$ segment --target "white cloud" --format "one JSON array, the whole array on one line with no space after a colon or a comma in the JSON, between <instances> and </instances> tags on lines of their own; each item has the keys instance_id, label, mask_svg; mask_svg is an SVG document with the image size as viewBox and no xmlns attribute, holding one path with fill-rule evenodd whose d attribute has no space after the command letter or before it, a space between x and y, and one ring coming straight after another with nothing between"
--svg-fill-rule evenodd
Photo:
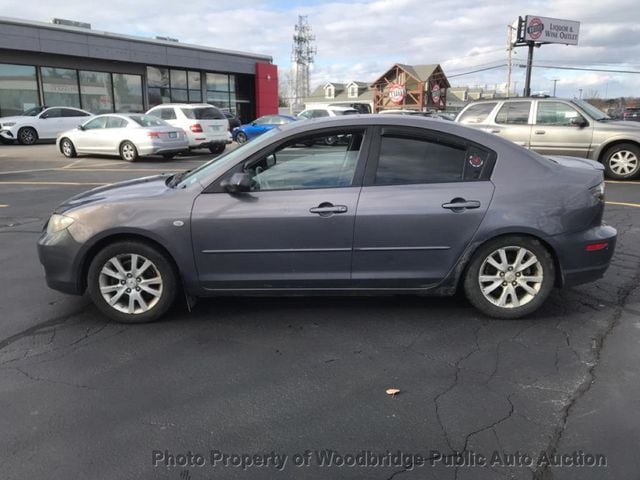
<instances>
[{"instance_id":1,"label":"white cloud","mask_svg":"<svg viewBox=\"0 0 640 480\"><path fill-rule=\"evenodd\" d=\"M95 29L145 36L170 35L184 42L272 55L283 73L289 69L293 28L299 14L307 15L316 37L318 53L312 76L313 86L328 81L373 80L394 63L441 63L446 73L460 73L487 66L506 63L507 26L520 15L533 14L581 21L580 46L547 45L535 51L534 64L606 68L624 70L640 70L640 15L636 0L611 0L607 2L586 2L582 0L543 0L533 3L522 0L490 0L480 3L468 0L376 0L309 2L291 2L291 6L280 0L257 0L240 2L227 0L192 0L188 3L165 0L112 0L108 2L101 0L3 0L4 12L30 12L30 19L47 21L55 16L91 22ZM630 95L639 93L640 75L538 69L534 69L533 90L550 90L554 77L561 80L557 83L558 95L573 96L577 91L577 82L584 82L584 89L597 89L601 95ZM506 68L450 79L453 84L475 84L491 86L506 81ZM523 86L524 69L515 68L513 76L520 90ZM527 49L520 48L513 57L524 64Z\"/></svg>"}]
</instances>

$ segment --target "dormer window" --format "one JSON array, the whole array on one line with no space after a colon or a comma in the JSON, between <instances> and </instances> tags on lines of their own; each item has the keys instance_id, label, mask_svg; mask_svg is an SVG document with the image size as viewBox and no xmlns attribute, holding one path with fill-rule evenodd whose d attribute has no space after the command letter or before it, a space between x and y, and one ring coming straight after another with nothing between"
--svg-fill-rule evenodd
<instances>
[{"instance_id":1,"label":"dormer window","mask_svg":"<svg viewBox=\"0 0 640 480\"><path fill-rule=\"evenodd\" d=\"M348 97L351 98L357 98L358 96L358 86L354 84L352 85L350 85L348 91Z\"/></svg>"},{"instance_id":2,"label":"dormer window","mask_svg":"<svg viewBox=\"0 0 640 480\"><path fill-rule=\"evenodd\" d=\"M325 88L325 97L329 99L333 99L335 96L335 89L333 85L327 85Z\"/></svg>"}]
</instances>

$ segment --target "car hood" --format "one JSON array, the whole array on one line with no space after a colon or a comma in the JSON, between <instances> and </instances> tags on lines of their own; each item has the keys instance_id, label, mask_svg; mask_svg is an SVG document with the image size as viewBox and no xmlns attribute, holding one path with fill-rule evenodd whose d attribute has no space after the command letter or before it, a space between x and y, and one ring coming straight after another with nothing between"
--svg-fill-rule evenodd
<instances>
[{"instance_id":1,"label":"car hood","mask_svg":"<svg viewBox=\"0 0 640 480\"><path fill-rule=\"evenodd\" d=\"M618 121L609 120L605 121L596 122L596 130L618 132L627 132L632 133L636 135L640 135L640 122Z\"/></svg>"},{"instance_id":2,"label":"car hood","mask_svg":"<svg viewBox=\"0 0 640 480\"><path fill-rule=\"evenodd\" d=\"M604 166L599 162L582 158L567 156L547 156L545 157L562 166L572 168L578 168L590 170L604 170Z\"/></svg>"},{"instance_id":3,"label":"car hood","mask_svg":"<svg viewBox=\"0 0 640 480\"><path fill-rule=\"evenodd\" d=\"M0 117L0 124L8 123L13 122L19 122L23 121L27 117L21 116L10 116L8 117ZM36 117L32 117L30 118L34 118Z\"/></svg>"},{"instance_id":4,"label":"car hood","mask_svg":"<svg viewBox=\"0 0 640 480\"><path fill-rule=\"evenodd\" d=\"M139 198L148 198L160 195L168 190L167 179L173 174L168 174L155 175L116 183L98 187L77 195L67 200L56 208L56 213L63 213L74 208L101 201L108 202L121 201Z\"/></svg>"}]
</instances>

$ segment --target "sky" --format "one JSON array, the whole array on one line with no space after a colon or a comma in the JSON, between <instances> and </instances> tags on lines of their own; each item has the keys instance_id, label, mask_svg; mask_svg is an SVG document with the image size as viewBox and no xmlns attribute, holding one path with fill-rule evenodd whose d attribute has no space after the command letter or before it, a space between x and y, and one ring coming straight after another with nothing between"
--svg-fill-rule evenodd
<instances>
[{"instance_id":1,"label":"sky","mask_svg":"<svg viewBox=\"0 0 640 480\"><path fill-rule=\"evenodd\" d=\"M588 96L603 98L640 95L640 11L637 0L549 0L486 0L482 2L466 0L362 0L358 1L240 0L191 0L184 2L161 0L2 0L3 11L15 16L28 12L28 19L48 22L54 17L90 22L93 29L145 37L166 36L177 38L181 42L271 55L278 66L280 76L285 78L290 70L293 31L299 15L306 15L316 38L317 55L311 71L312 88L330 81L374 81L395 63L420 64L440 63L452 86L501 87L507 80L507 27L520 16L533 15L581 21L579 46L547 45L535 49L532 91L551 93L556 78L556 94L563 97ZM526 62L527 51L525 47L514 49L511 89L523 92L525 69L517 66ZM624 73L552 69L541 66L558 66L588 69L633 71L639 73ZM473 71L501 65L499 68L468 74Z\"/></svg>"}]
</instances>

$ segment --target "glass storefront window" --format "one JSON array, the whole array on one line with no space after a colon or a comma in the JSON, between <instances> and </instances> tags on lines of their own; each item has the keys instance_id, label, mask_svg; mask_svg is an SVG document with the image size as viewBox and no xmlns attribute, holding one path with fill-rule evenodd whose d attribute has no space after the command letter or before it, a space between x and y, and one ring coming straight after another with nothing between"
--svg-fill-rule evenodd
<instances>
[{"instance_id":1,"label":"glass storefront window","mask_svg":"<svg viewBox=\"0 0 640 480\"><path fill-rule=\"evenodd\" d=\"M169 70L165 68L160 68L147 66L147 83L149 87L170 88Z\"/></svg>"},{"instance_id":2,"label":"glass storefront window","mask_svg":"<svg viewBox=\"0 0 640 480\"><path fill-rule=\"evenodd\" d=\"M27 66L7 64L0 64L0 116L8 116L17 115L29 109L39 105L38 90L36 75L36 70L34 66Z\"/></svg>"},{"instance_id":3,"label":"glass storefront window","mask_svg":"<svg viewBox=\"0 0 640 480\"><path fill-rule=\"evenodd\" d=\"M196 72L190 71L188 74L188 88L191 90L201 90L201 76L200 72Z\"/></svg>"},{"instance_id":4,"label":"glass storefront window","mask_svg":"<svg viewBox=\"0 0 640 480\"><path fill-rule=\"evenodd\" d=\"M207 73L206 76L207 90L216 91L220 91L229 92L229 76L225 74L211 73Z\"/></svg>"},{"instance_id":5,"label":"glass storefront window","mask_svg":"<svg viewBox=\"0 0 640 480\"><path fill-rule=\"evenodd\" d=\"M173 102L187 103L189 101L188 98L187 90L185 89L173 89L172 87L171 92L171 98Z\"/></svg>"},{"instance_id":6,"label":"glass storefront window","mask_svg":"<svg viewBox=\"0 0 640 480\"><path fill-rule=\"evenodd\" d=\"M111 74L103 72L79 71L81 102L82 108L95 114L106 113L113 112L113 100L111 80Z\"/></svg>"},{"instance_id":7,"label":"glass storefront window","mask_svg":"<svg viewBox=\"0 0 640 480\"><path fill-rule=\"evenodd\" d=\"M41 74L45 106L66 106L80 108L80 98L78 88L78 79L77 70L46 67L41 67Z\"/></svg>"},{"instance_id":8,"label":"glass storefront window","mask_svg":"<svg viewBox=\"0 0 640 480\"><path fill-rule=\"evenodd\" d=\"M171 70L170 74L171 84L171 88L187 89L187 75L186 71L178 70Z\"/></svg>"},{"instance_id":9,"label":"glass storefront window","mask_svg":"<svg viewBox=\"0 0 640 480\"><path fill-rule=\"evenodd\" d=\"M120 74L113 74L113 87L115 95L115 112L133 112L138 113L144 111L142 91L142 77L138 75Z\"/></svg>"}]
</instances>

